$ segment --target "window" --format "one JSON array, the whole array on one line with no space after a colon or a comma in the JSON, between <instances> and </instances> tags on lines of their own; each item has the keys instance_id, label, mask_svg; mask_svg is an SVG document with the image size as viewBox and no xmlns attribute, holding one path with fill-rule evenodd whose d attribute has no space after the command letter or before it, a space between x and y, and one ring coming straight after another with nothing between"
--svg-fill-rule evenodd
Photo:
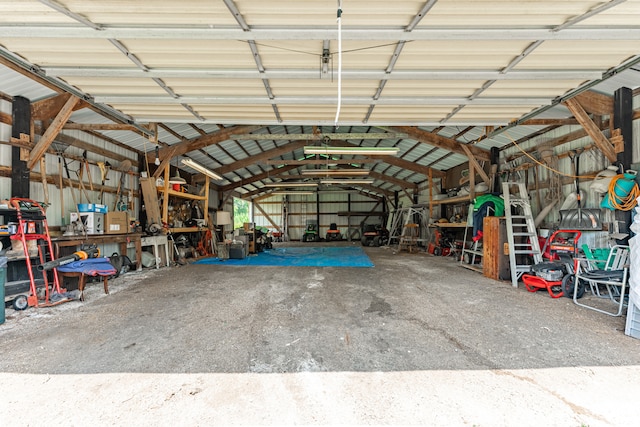
<instances>
[{"instance_id":1,"label":"window","mask_svg":"<svg viewBox=\"0 0 640 427\"><path fill-rule=\"evenodd\" d=\"M252 214L251 210L252 206L248 201L238 198L234 197L233 206L234 229L243 228L245 222L251 222Z\"/></svg>"}]
</instances>

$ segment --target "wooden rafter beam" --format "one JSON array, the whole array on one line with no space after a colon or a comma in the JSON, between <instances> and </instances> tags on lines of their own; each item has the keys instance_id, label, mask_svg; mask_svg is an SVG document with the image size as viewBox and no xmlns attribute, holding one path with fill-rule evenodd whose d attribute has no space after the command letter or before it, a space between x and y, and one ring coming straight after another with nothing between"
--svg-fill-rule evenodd
<instances>
[{"instance_id":1,"label":"wooden rafter beam","mask_svg":"<svg viewBox=\"0 0 640 427\"><path fill-rule=\"evenodd\" d=\"M488 176L485 172L480 164L478 163L470 149L465 145L461 145L462 149L464 150L468 157L471 168L477 172L488 186L490 185L490 180ZM475 183L472 181L471 186Z\"/></svg>"},{"instance_id":2,"label":"wooden rafter beam","mask_svg":"<svg viewBox=\"0 0 640 427\"><path fill-rule=\"evenodd\" d=\"M575 125L579 124L575 118L571 118L555 119L550 118L546 119L532 119L524 121L519 125L526 126L558 126L571 125Z\"/></svg>"},{"instance_id":3,"label":"wooden rafter beam","mask_svg":"<svg viewBox=\"0 0 640 427\"><path fill-rule=\"evenodd\" d=\"M307 141L302 140L292 142L273 149L262 152L256 155L245 158L230 164L228 164L214 170L218 174L223 175L232 171L242 169L253 164L264 161L283 154L291 152L302 147L307 144Z\"/></svg>"},{"instance_id":4,"label":"wooden rafter beam","mask_svg":"<svg viewBox=\"0 0 640 427\"><path fill-rule=\"evenodd\" d=\"M466 154L460 146L462 144L454 139L447 138L437 134L420 129L414 126L393 126L390 129L400 133L406 133L409 138L456 153L461 154L466 156ZM476 159L479 160L489 161L490 157L489 152L473 145L470 149Z\"/></svg>"},{"instance_id":5,"label":"wooden rafter beam","mask_svg":"<svg viewBox=\"0 0 640 427\"><path fill-rule=\"evenodd\" d=\"M242 180L237 182L233 182L230 184L220 187L220 191L227 192L225 191L230 191L242 186L251 184L258 181L265 179L277 177L284 173L297 168L294 164L290 166L286 166L277 169L264 172Z\"/></svg>"},{"instance_id":6,"label":"wooden rafter beam","mask_svg":"<svg viewBox=\"0 0 640 427\"><path fill-rule=\"evenodd\" d=\"M187 140L173 145L161 148L159 155L160 159L164 159L170 153L172 153L170 157L183 155L189 152L197 150L209 146L218 144L229 139L232 134L245 134L262 128L262 126L231 126L233 127L223 128L215 132L201 136L191 140ZM153 161L154 153L150 151L147 155L151 162Z\"/></svg>"},{"instance_id":7,"label":"wooden rafter beam","mask_svg":"<svg viewBox=\"0 0 640 427\"><path fill-rule=\"evenodd\" d=\"M612 164L618 159L612 144L600 130L598 126L591 119L588 114L576 99L572 98L564 102L565 105L579 122L588 134L593 140L596 145Z\"/></svg>"},{"instance_id":8,"label":"wooden rafter beam","mask_svg":"<svg viewBox=\"0 0 640 427\"><path fill-rule=\"evenodd\" d=\"M614 109L614 100L612 96L610 96L592 91L586 91L575 96L573 99L576 100L587 113L601 116L606 115L613 115Z\"/></svg>"},{"instance_id":9,"label":"wooden rafter beam","mask_svg":"<svg viewBox=\"0 0 640 427\"><path fill-rule=\"evenodd\" d=\"M27 162L27 166L30 170L35 165L44 154L69 118L73 112L73 110L80 100L79 97L71 96L66 102L44 134L40 140L35 146L32 151Z\"/></svg>"},{"instance_id":10,"label":"wooden rafter beam","mask_svg":"<svg viewBox=\"0 0 640 427\"><path fill-rule=\"evenodd\" d=\"M396 185L403 189L412 188L414 189L417 188L417 185L413 183L404 180L388 175L373 171L369 171L369 177L391 183Z\"/></svg>"},{"instance_id":11,"label":"wooden rafter beam","mask_svg":"<svg viewBox=\"0 0 640 427\"><path fill-rule=\"evenodd\" d=\"M161 161L153 175L153 178L157 179L165 170L170 164L171 159L174 157L177 149L176 145L168 147L164 154L165 154Z\"/></svg>"},{"instance_id":12,"label":"wooden rafter beam","mask_svg":"<svg viewBox=\"0 0 640 427\"><path fill-rule=\"evenodd\" d=\"M36 120L47 121L53 119L62 109L71 96L71 94L65 93L31 103L31 108L32 120ZM73 107L73 111L76 111L84 107L84 102L79 102Z\"/></svg>"},{"instance_id":13,"label":"wooden rafter beam","mask_svg":"<svg viewBox=\"0 0 640 427\"><path fill-rule=\"evenodd\" d=\"M268 165L316 165L339 164L361 164L378 163L383 160L379 158L345 159L314 159L294 160L285 160L273 159L262 162Z\"/></svg>"},{"instance_id":14,"label":"wooden rafter beam","mask_svg":"<svg viewBox=\"0 0 640 427\"><path fill-rule=\"evenodd\" d=\"M135 126L127 124L110 123L98 124L90 124L70 123L66 123L63 128L69 130L80 130L84 131L95 130L111 130L132 131L138 133L139 129Z\"/></svg>"}]
</instances>

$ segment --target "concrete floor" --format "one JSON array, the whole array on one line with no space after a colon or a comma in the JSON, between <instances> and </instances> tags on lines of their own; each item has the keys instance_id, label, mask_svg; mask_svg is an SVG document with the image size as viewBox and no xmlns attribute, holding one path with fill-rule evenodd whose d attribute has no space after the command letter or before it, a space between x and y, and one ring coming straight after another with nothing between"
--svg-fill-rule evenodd
<instances>
[{"instance_id":1,"label":"concrete floor","mask_svg":"<svg viewBox=\"0 0 640 427\"><path fill-rule=\"evenodd\" d=\"M366 248L375 268L241 268L225 266L193 265L130 273L111 282L111 295L103 295L100 284L90 284L86 302L73 301L56 307L15 312L7 310L7 322L0 326L0 391L0 425L122 425L303 424L408 424L498 426L502 425L617 426L640 424L640 341L624 336L624 318L613 318L574 305L568 298L553 300L541 292L533 294L460 267L451 259L420 254L394 253L390 248Z\"/></svg>"}]
</instances>

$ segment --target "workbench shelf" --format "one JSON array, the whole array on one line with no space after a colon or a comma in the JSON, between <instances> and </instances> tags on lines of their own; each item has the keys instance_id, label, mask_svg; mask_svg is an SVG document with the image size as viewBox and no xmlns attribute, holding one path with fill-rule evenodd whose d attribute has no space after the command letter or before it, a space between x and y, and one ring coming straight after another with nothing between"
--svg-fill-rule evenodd
<instances>
[{"instance_id":1,"label":"workbench shelf","mask_svg":"<svg viewBox=\"0 0 640 427\"><path fill-rule=\"evenodd\" d=\"M174 190L169 182L170 180L170 166L166 165L164 172L164 187L157 187L158 193L163 195L161 214L161 219L164 224L169 224L169 210L170 200L175 202L176 200L203 201L203 206L201 206L204 218L204 225L206 226L209 197L209 190L210 178L206 175L203 190L203 195L192 194ZM173 227L169 228L169 233L190 233L202 231L206 229L200 226L194 227Z\"/></svg>"}]
</instances>

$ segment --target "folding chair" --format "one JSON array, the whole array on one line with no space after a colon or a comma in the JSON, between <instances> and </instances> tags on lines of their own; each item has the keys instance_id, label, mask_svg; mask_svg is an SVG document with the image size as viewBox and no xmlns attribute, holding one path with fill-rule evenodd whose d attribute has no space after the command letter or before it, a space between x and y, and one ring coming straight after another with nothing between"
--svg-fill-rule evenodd
<instances>
[{"instance_id":1,"label":"folding chair","mask_svg":"<svg viewBox=\"0 0 640 427\"><path fill-rule=\"evenodd\" d=\"M595 260L583 258L576 258L575 264L575 279L573 289L573 300L575 304L587 308L612 316L618 316L622 315L625 299L625 292L628 280L629 258L629 246L617 245L612 247L603 268L598 268L598 263L602 266L602 260ZM590 305L578 301L579 286L587 286L588 283L593 298L608 299L617 306L617 311L609 311Z\"/></svg>"}]
</instances>

